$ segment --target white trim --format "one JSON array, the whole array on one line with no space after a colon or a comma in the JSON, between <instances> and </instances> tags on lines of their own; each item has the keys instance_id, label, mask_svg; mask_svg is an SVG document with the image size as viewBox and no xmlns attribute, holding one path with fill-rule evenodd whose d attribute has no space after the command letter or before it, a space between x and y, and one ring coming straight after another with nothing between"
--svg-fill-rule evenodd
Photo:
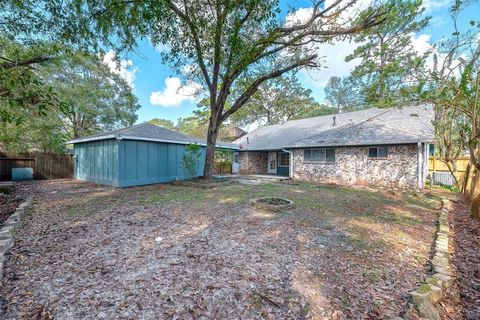
<instances>
[{"instance_id":1,"label":"white trim","mask_svg":"<svg viewBox=\"0 0 480 320\"><path fill-rule=\"evenodd\" d=\"M277 156L277 152L268 152L267 157L267 173L272 174L276 174L277 172L278 161ZM273 169L271 168L270 163L270 156L274 156L275 162L275 168Z\"/></svg>"},{"instance_id":2,"label":"white trim","mask_svg":"<svg viewBox=\"0 0 480 320\"><path fill-rule=\"evenodd\" d=\"M423 189L423 160L422 143L419 142L417 145L417 187L419 190Z\"/></svg>"},{"instance_id":3,"label":"white trim","mask_svg":"<svg viewBox=\"0 0 480 320\"><path fill-rule=\"evenodd\" d=\"M86 138L74 139L76 140L67 141L66 144L71 144L87 142L94 141L110 139L125 140L134 140L147 141L167 143L178 144L188 145L189 144L195 144L203 146L206 146L206 143L198 142L189 142L174 140L161 139L149 138L134 136L110 135L106 135L106 136ZM239 149L236 147L228 146L217 144L216 147L219 148L223 148L237 150Z\"/></svg>"},{"instance_id":4,"label":"white trim","mask_svg":"<svg viewBox=\"0 0 480 320\"><path fill-rule=\"evenodd\" d=\"M66 144L73 144L77 143L94 141L99 140L114 139L118 137L117 135L111 134L112 135L108 135L99 137L89 137L74 139L66 142Z\"/></svg>"}]
</instances>

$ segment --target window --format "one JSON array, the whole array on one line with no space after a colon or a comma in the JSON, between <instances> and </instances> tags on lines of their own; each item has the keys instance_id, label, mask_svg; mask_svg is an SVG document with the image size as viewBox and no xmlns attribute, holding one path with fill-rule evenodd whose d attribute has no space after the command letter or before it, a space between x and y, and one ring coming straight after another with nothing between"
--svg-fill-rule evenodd
<instances>
[{"instance_id":1,"label":"window","mask_svg":"<svg viewBox=\"0 0 480 320\"><path fill-rule=\"evenodd\" d=\"M240 154L236 153L234 155L234 163L239 163L239 155Z\"/></svg>"},{"instance_id":2,"label":"window","mask_svg":"<svg viewBox=\"0 0 480 320\"><path fill-rule=\"evenodd\" d=\"M279 159L278 167L289 167L289 154L285 152L280 152L282 153L278 153Z\"/></svg>"},{"instance_id":3,"label":"window","mask_svg":"<svg viewBox=\"0 0 480 320\"><path fill-rule=\"evenodd\" d=\"M368 157L371 158L387 158L388 154L388 148L386 147L372 147L368 149Z\"/></svg>"},{"instance_id":4,"label":"window","mask_svg":"<svg viewBox=\"0 0 480 320\"><path fill-rule=\"evenodd\" d=\"M310 149L304 150L304 161L307 162L335 162L335 149L333 148L322 148L318 149Z\"/></svg>"}]
</instances>

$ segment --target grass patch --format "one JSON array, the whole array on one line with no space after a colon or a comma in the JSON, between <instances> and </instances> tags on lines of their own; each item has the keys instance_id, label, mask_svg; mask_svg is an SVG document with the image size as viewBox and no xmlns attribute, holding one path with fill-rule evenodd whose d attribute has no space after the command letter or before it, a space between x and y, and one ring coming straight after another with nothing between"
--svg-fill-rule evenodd
<instances>
[{"instance_id":1,"label":"grass patch","mask_svg":"<svg viewBox=\"0 0 480 320\"><path fill-rule=\"evenodd\" d=\"M154 204L160 204L162 205L178 203L195 203L204 202L209 198L210 193L208 189L200 189L196 188L175 186L167 189L162 189L151 191L140 199L139 203L143 205Z\"/></svg>"},{"instance_id":2,"label":"grass patch","mask_svg":"<svg viewBox=\"0 0 480 320\"><path fill-rule=\"evenodd\" d=\"M382 271L376 268L371 268L373 269L368 269L363 272L362 273L363 277L367 279L369 282L374 284L379 283L382 278Z\"/></svg>"},{"instance_id":3,"label":"grass patch","mask_svg":"<svg viewBox=\"0 0 480 320\"><path fill-rule=\"evenodd\" d=\"M65 214L72 217L80 215L89 215L93 213L97 207L104 207L109 205L119 200L110 194L104 195L106 194L91 194L85 196L82 198L75 198L79 200L72 204L67 207Z\"/></svg>"},{"instance_id":4,"label":"grass patch","mask_svg":"<svg viewBox=\"0 0 480 320\"><path fill-rule=\"evenodd\" d=\"M439 197L435 195L423 193L420 193L413 191L409 192L406 192L402 194L402 198L404 202L411 205L420 207L428 209L434 209L439 207L441 203L441 201Z\"/></svg>"}]
</instances>

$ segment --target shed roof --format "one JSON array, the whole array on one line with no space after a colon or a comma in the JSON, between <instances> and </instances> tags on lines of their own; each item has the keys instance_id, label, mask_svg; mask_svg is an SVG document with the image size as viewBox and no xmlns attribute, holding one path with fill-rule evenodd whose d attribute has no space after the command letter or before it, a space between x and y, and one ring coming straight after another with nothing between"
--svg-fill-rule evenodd
<instances>
[{"instance_id":1,"label":"shed roof","mask_svg":"<svg viewBox=\"0 0 480 320\"><path fill-rule=\"evenodd\" d=\"M177 131L171 130L146 122L144 123L121 129L114 130L68 141L67 143L72 144L93 141L111 139L139 140L160 142L182 144L188 144L193 143L201 145L206 145L207 141L204 139L185 135ZM216 147L237 149L239 145L218 141Z\"/></svg>"},{"instance_id":2,"label":"shed roof","mask_svg":"<svg viewBox=\"0 0 480 320\"><path fill-rule=\"evenodd\" d=\"M421 105L398 108L380 109L369 109L358 111L289 121L282 124L272 125L260 127L233 142L239 144L241 150L279 150L285 148L318 147L327 146L349 146L395 144L405 144L434 141L434 133L433 126L434 114L433 107L429 105Z\"/></svg>"}]
</instances>

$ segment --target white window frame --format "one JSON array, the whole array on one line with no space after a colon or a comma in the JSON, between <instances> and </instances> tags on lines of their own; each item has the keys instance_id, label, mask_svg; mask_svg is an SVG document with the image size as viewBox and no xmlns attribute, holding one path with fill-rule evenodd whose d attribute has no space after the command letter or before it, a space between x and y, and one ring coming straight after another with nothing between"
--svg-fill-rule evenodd
<instances>
[{"instance_id":1,"label":"white window frame","mask_svg":"<svg viewBox=\"0 0 480 320\"><path fill-rule=\"evenodd\" d=\"M313 148L311 149L304 149L303 152L303 161L306 163L335 163L336 161L336 149L334 148ZM311 154L315 151L323 151L323 159L314 159L306 160L305 154L308 150ZM333 150L333 156L333 161L329 161L326 159L332 159L332 158L327 158L327 150Z\"/></svg>"}]
</instances>

